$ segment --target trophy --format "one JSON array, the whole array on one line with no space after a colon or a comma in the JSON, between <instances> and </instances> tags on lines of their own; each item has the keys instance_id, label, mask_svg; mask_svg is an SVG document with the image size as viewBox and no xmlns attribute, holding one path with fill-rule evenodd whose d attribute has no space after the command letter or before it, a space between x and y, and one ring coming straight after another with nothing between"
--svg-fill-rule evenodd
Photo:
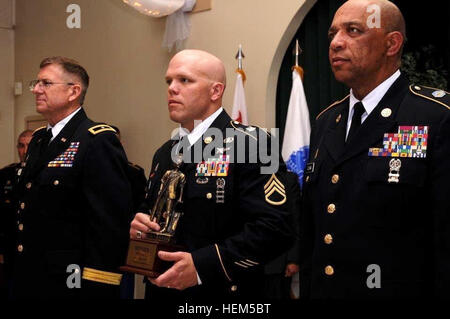
<instances>
[{"instance_id":1,"label":"trophy","mask_svg":"<svg viewBox=\"0 0 450 319\"><path fill-rule=\"evenodd\" d=\"M157 255L160 250L172 252L182 250L182 247L175 244L175 232L180 218L183 214L178 209L182 201L185 182L185 175L179 171L182 161L178 160L175 164L175 169L166 171L162 178L160 187L155 204L150 214L150 219L154 222L158 223L160 227L160 231L151 231L146 234L146 239L131 239L129 245L126 263L126 266L120 267L120 270L140 274L152 278L158 277L162 273L172 266L172 262L163 261Z\"/></svg>"}]
</instances>

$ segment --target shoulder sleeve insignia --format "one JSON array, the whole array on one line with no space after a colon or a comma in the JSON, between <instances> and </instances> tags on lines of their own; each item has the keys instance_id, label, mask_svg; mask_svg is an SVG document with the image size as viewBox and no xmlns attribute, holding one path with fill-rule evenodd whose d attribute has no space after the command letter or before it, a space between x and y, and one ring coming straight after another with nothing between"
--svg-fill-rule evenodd
<instances>
[{"instance_id":1,"label":"shoulder sleeve insignia","mask_svg":"<svg viewBox=\"0 0 450 319\"><path fill-rule=\"evenodd\" d=\"M272 205L281 205L285 203L287 198L286 196L286 192L285 187L277 177L273 173L271 177L264 187L265 198L266 202L267 202Z\"/></svg>"},{"instance_id":2,"label":"shoulder sleeve insignia","mask_svg":"<svg viewBox=\"0 0 450 319\"><path fill-rule=\"evenodd\" d=\"M40 127L33 131L35 132L32 133L33 137L35 134L36 133L39 131L41 131L41 130L46 128L46 126L41 126L43 127Z\"/></svg>"},{"instance_id":3,"label":"shoulder sleeve insignia","mask_svg":"<svg viewBox=\"0 0 450 319\"><path fill-rule=\"evenodd\" d=\"M320 116L321 116L330 109L335 106L343 102L348 98L349 98L350 95L347 95L346 97L342 99L335 102L329 106L317 115L316 120L320 118Z\"/></svg>"},{"instance_id":4,"label":"shoulder sleeve insignia","mask_svg":"<svg viewBox=\"0 0 450 319\"><path fill-rule=\"evenodd\" d=\"M96 135L100 133L108 131L111 131L115 133L117 132L110 126L105 124L98 124L100 125L96 125L88 129L89 131L92 135Z\"/></svg>"},{"instance_id":5,"label":"shoulder sleeve insignia","mask_svg":"<svg viewBox=\"0 0 450 319\"><path fill-rule=\"evenodd\" d=\"M411 85L409 88L411 92L415 95L434 102L439 104L447 108L448 109L450 109L450 93L440 89L425 86L419 85Z\"/></svg>"}]
</instances>

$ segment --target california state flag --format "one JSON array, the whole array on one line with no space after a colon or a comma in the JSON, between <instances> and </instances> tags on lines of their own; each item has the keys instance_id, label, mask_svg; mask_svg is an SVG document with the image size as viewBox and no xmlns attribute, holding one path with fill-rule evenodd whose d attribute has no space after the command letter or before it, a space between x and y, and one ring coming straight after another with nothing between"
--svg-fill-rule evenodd
<instances>
[{"instance_id":1,"label":"california state flag","mask_svg":"<svg viewBox=\"0 0 450 319\"><path fill-rule=\"evenodd\" d=\"M237 77L234 95L233 107L231 116L233 120L237 121L245 125L248 125L248 120L246 103L245 94L244 88L245 74L243 70L237 70Z\"/></svg>"}]
</instances>

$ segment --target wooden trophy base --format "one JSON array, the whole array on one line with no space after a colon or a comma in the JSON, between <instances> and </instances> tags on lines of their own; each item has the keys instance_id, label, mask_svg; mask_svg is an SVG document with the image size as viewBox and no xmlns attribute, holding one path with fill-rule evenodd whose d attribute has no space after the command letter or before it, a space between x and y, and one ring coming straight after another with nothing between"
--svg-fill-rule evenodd
<instances>
[{"instance_id":1,"label":"wooden trophy base","mask_svg":"<svg viewBox=\"0 0 450 319\"><path fill-rule=\"evenodd\" d=\"M129 272L138 274L153 278L157 277L168 269L173 265L173 262L163 261L157 255L160 250L164 251L173 252L183 250L180 246L152 239L130 239L127 257L125 266L120 267L121 271Z\"/></svg>"}]
</instances>

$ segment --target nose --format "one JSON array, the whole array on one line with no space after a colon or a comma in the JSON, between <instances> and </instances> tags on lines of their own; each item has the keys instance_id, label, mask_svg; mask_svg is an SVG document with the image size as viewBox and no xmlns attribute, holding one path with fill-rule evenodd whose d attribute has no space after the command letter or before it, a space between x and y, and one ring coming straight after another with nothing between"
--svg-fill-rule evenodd
<instances>
[{"instance_id":1,"label":"nose","mask_svg":"<svg viewBox=\"0 0 450 319\"><path fill-rule=\"evenodd\" d=\"M330 43L330 47L329 45L330 50L334 51L338 51L344 48L345 46L345 40L343 35L341 31L338 31L334 36Z\"/></svg>"},{"instance_id":2,"label":"nose","mask_svg":"<svg viewBox=\"0 0 450 319\"><path fill-rule=\"evenodd\" d=\"M171 82L168 87L168 91L169 95L176 95L178 92L178 87L175 80L171 81Z\"/></svg>"},{"instance_id":3,"label":"nose","mask_svg":"<svg viewBox=\"0 0 450 319\"><path fill-rule=\"evenodd\" d=\"M37 94L42 91L42 88L40 82L39 82L35 84L31 91L33 94Z\"/></svg>"}]
</instances>

